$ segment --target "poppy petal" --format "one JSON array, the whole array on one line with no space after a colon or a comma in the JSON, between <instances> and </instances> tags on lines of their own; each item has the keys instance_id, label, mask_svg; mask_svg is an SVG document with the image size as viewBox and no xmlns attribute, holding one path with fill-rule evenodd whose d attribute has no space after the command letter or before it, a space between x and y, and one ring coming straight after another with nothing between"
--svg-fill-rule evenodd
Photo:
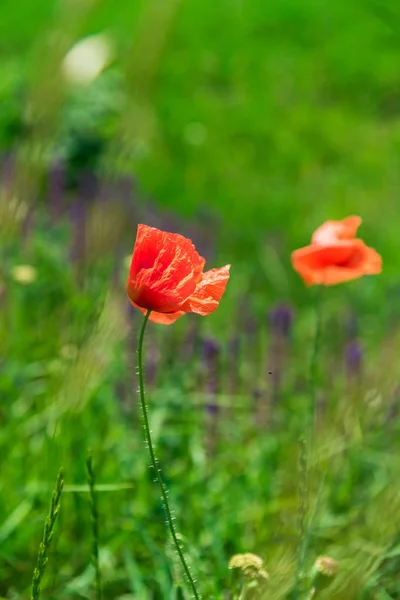
<instances>
[{"instance_id":1,"label":"poppy petal","mask_svg":"<svg viewBox=\"0 0 400 600\"><path fill-rule=\"evenodd\" d=\"M365 250L363 268L364 274L369 275L380 274L382 271L382 257L377 251L372 248L365 246Z\"/></svg>"},{"instance_id":2,"label":"poppy petal","mask_svg":"<svg viewBox=\"0 0 400 600\"><path fill-rule=\"evenodd\" d=\"M139 225L129 276L127 287L128 294L131 301L147 309L149 308L158 312L168 313L177 311L183 302L194 292L199 275L204 265L204 259L200 257L191 241L178 234L167 233L145 225Z\"/></svg>"},{"instance_id":3,"label":"poppy petal","mask_svg":"<svg viewBox=\"0 0 400 600\"><path fill-rule=\"evenodd\" d=\"M186 313L183 311L179 311L172 313L163 313L152 311L149 316L149 320L158 324L168 325L172 324ZM135 307L139 309L143 314L147 314L147 309L139 306L133 302L130 303Z\"/></svg>"},{"instance_id":4,"label":"poppy petal","mask_svg":"<svg viewBox=\"0 0 400 600\"><path fill-rule=\"evenodd\" d=\"M194 292L180 308L186 312L193 312L205 316L210 314L216 310L225 291L229 276L230 264L220 268L210 270L204 273Z\"/></svg>"},{"instance_id":5,"label":"poppy petal","mask_svg":"<svg viewBox=\"0 0 400 600\"><path fill-rule=\"evenodd\" d=\"M368 247L359 239L330 246L323 246L311 245L292 252L292 266L299 274L307 285L321 284L326 285L332 285L356 279L366 274L376 274L381 272L381 258L376 251Z\"/></svg>"},{"instance_id":6,"label":"poppy petal","mask_svg":"<svg viewBox=\"0 0 400 600\"><path fill-rule=\"evenodd\" d=\"M142 313L151 312L149 319L157 323L170 324L187 312L195 312L206 315L215 310L224 292L229 276L229 266L203 273L205 259L198 254L191 240L177 234L169 233L141 224L139 224L126 288L132 305L140 309Z\"/></svg>"},{"instance_id":7,"label":"poppy petal","mask_svg":"<svg viewBox=\"0 0 400 600\"><path fill-rule=\"evenodd\" d=\"M315 231L312 237L312 244L325 245L339 242L343 240L350 240L355 238L358 228L361 225L362 221L361 217L357 216L350 216L340 221L332 221L334 220L327 221Z\"/></svg>"}]
</instances>

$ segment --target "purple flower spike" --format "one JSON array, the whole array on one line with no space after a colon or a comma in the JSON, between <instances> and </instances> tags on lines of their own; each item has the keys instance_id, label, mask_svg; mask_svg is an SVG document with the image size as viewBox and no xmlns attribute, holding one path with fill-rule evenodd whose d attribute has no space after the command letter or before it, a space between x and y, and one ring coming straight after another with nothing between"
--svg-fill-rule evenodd
<instances>
[{"instance_id":1,"label":"purple flower spike","mask_svg":"<svg viewBox=\"0 0 400 600\"><path fill-rule=\"evenodd\" d=\"M207 363L212 363L218 356L220 352L220 344L211 338L205 338L203 341L203 351L204 357Z\"/></svg>"},{"instance_id":2,"label":"purple flower spike","mask_svg":"<svg viewBox=\"0 0 400 600\"><path fill-rule=\"evenodd\" d=\"M85 246L85 207L83 201L78 197L73 204L71 213L72 237L71 258L72 262L84 260Z\"/></svg>"},{"instance_id":3,"label":"purple flower spike","mask_svg":"<svg viewBox=\"0 0 400 600\"><path fill-rule=\"evenodd\" d=\"M362 367L362 365L364 354L363 348L357 340L353 340L347 344L345 351L345 357L347 372L351 375L355 375L359 373Z\"/></svg>"},{"instance_id":4,"label":"purple flower spike","mask_svg":"<svg viewBox=\"0 0 400 600\"><path fill-rule=\"evenodd\" d=\"M206 399L206 446L208 456L213 456L217 440L218 418L220 408L218 404L219 380L219 361L221 348L219 343L215 340L211 338L205 338L203 341L204 386Z\"/></svg>"},{"instance_id":5,"label":"purple flower spike","mask_svg":"<svg viewBox=\"0 0 400 600\"><path fill-rule=\"evenodd\" d=\"M50 169L47 192L47 201L51 218L54 222L62 215L64 207L64 194L66 179L65 174L65 170L61 163L58 162L53 164Z\"/></svg>"},{"instance_id":6,"label":"purple flower spike","mask_svg":"<svg viewBox=\"0 0 400 600\"><path fill-rule=\"evenodd\" d=\"M270 326L274 334L284 337L288 337L290 335L293 319L293 312L290 306L281 303L274 306L269 312L269 320Z\"/></svg>"},{"instance_id":7,"label":"purple flower spike","mask_svg":"<svg viewBox=\"0 0 400 600\"><path fill-rule=\"evenodd\" d=\"M95 174L90 172L83 172L79 178L79 183L78 192L84 199L90 201L94 199L98 193L98 187L99 187L97 178Z\"/></svg>"},{"instance_id":8,"label":"purple flower spike","mask_svg":"<svg viewBox=\"0 0 400 600\"><path fill-rule=\"evenodd\" d=\"M234 335L231 339L229 343L229 353L232 358L237 359L240 351L240 338L238 335Z\"/></svg>"},{"instance_id":9,"label":"purple flower spike","mask_svg":"<svg viewBox=\"0 0 400 600\"><path fill-rule=\"evenodd\" d=\"M217 404L215 403L208 403L206 408L208 413L213 416L215 416L218 414L219 410L219 408Z\"/></svg>"},{"instance_id":10,"label":"purple flower spike","mask_svg":"<svg viewBox=\"0 0 400 600\"><path fill-rule=\"evenodd\" d=\"M219 411L215 402L215 396L218 392L219 361L219 357L221 348L217 342L211 338L205 338L203 341L203 351L205 371L205 387L206 391L210 397L207 408L214 414Z\"/></svg>"},{"instance_id":11,"label":"purple flower spike","mask_svg":"<svg viewBox=\"0 0 400 600\"><path fill-rule=\"evenodd\" d=\"M345 330L346 336L348 340L353 340L356 338L358 331L358 321L357 316L354 312L350 312L352 313L348 314L346 319L345 320Z\"/></svg>"},{"instance_id":12,"label":"purple flower spike","mask_svg":"<svg viewBox=\"0 0 400 600\"><path fill-rule=\"evenodd\" d=\"M284 303L279 303L272 307L268 314L269 325L271 331L266 368L266 377L267 385L266 400L263 408L260 408L260 422L266 425L269 418L270 409L278 404L281 393L281 386L283 379L283 374L288 360L290 345L290 337L293 320L293 311L291 307Z\"/></svg>"},{"instance_id":13,"label":"purple flower spike","mask_svg":"<svg viewBox=\"0 0 400 600\"><path fill-rule=\"evenodd\" d=\"M241 352L241 340L238 334L234 334L230 340L228 344L228 370L229 374L228 381L228 393L232 395L239 393L240 383L240 371L239 364Z\"/></svg>"}]
</instances>

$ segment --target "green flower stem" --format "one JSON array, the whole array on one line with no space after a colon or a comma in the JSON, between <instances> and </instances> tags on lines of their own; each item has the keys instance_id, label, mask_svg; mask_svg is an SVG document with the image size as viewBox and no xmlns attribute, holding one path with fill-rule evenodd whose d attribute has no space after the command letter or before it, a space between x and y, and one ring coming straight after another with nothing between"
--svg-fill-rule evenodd
<instances>
[{"instance_id":1,"label":"green flower stem","mask_svg":"<svg viewBox=\"0 0 400 600\"><path fill-rule=\"evenodd\" d=\"M160 489L165 508L168 526L178 555L192 591L196 600L202 600L196 588L194 580L191 574L178 539L169 504L166 487L161 476L161 471L159 467L159 462L155 454L154 447L152 440L144 389L143 352L143 343L145 330L151 312L150 308L146 314L140 331L138 345L138 363L139 385L141 407L143 416L146 441L149 449L151 460L151 465L155 472Z\"/></svg>"},{"instance_id":2,"label":"green flower stem","mask_svg":"<svg viewBox=\"0 0 400 600\"><path fill-rule=\"evenodd\" d=\"M317 408L318 361L321 342L322 320L322 305L323 287L317 292L316 303L316 320L314 341L310 367L310 372L309 381L311 401L310 418L310 430L312 434L314 428Z\"/></svg>"},{"instance_id":3,"label":"green flower stem","mask_svg":"<svg viewBox=\"0 0 400 600\"><path fill-rule=\"evenodd\" d=\"M315 434L314 430L317 411L318 360L320 351L322 324L322 307L323 285L317 293L316 302L316 319L314 340L310 364L309 381L310 399L310 403L305 426L305 431L300 440L299 477L300 481L299 486L299 542L298 559L295 579L294 594L294 600L298 600L301 589L301 582L310 536L310 531L311 525L308 521L308 478L309 458L314 448L315 439ZM308 444L305 436L308 432Z\"/></svg>"}]
</instances>

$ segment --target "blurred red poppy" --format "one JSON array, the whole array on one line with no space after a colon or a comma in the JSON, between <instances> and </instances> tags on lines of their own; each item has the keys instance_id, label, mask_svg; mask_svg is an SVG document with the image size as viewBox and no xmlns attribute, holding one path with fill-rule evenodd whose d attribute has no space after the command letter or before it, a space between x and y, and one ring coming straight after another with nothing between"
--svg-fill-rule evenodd
<instances>
[{"instance_id":1,"label":"blurred red poppy","mask_svg":"<svg viewBox=\"0 0 400 600\"><path fill-rule=\"evenodd\" d=\"M382 260L380 255L373 249L369 247L360 239L355 237L362 220L359 216L351 216L340 221L327 221L314 232L311 245L305 247L292 252L292 266L299 274L307 285L333 285L358 278L364 275L379 274L382 270Z\"/></svg>"},{"instance_id":2,"label":"blurred red poppy","mask_svg":"<svg viewBox=\"0 0 400 600\"><path fill-rule=\"evenodd\" d=\"M131 304L145 313L151 309L150 320L163 324L171 324L184 314L192 312L205 316L215 311L225 291L229 276L230 265L204 272L205 259L198 254L192 241L178 234L168 233L155 228L139 224L127 285L127 291Z\"/></svg>"}]
</instances>

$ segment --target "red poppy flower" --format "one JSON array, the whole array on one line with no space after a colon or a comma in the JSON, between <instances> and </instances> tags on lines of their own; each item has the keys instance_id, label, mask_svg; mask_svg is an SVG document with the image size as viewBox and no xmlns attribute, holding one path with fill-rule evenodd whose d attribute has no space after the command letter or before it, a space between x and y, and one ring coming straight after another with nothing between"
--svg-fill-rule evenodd
<instances>
[{"instance_id":1,"label":"red poppy flower","mask_svg":"<svg viewBox=\"0 0 400 600\"><path fill-rule=\"evenodd\" d=\"M192 312L205 316L215 311L225 291L229 276L230 265L204 272L205 259L200 256L190 240L178 234L168 233L155 228L139 224L127 285L127 292L132 305L138 308L144 313L151 309L150 320L164 324L170 324L186 313Z\"/></svg>"},{"instance_id":2,"label":"red poppy flower","mask_svg":"<svg viewBox=\"0 0 400 600\"><path fill-rule=\"evenodd\" d=\"M382 269L382 260L380 255L373 249L369 247L360 239L355 237L362 220L359 216L351 216L341 221L327 221L314 232L311 245L294 251L292 255L292 266L300 275L307 285L319 284L324 285L333 285L358 278L364 275L379 274Z\"/></svg>"}]
</instances>

